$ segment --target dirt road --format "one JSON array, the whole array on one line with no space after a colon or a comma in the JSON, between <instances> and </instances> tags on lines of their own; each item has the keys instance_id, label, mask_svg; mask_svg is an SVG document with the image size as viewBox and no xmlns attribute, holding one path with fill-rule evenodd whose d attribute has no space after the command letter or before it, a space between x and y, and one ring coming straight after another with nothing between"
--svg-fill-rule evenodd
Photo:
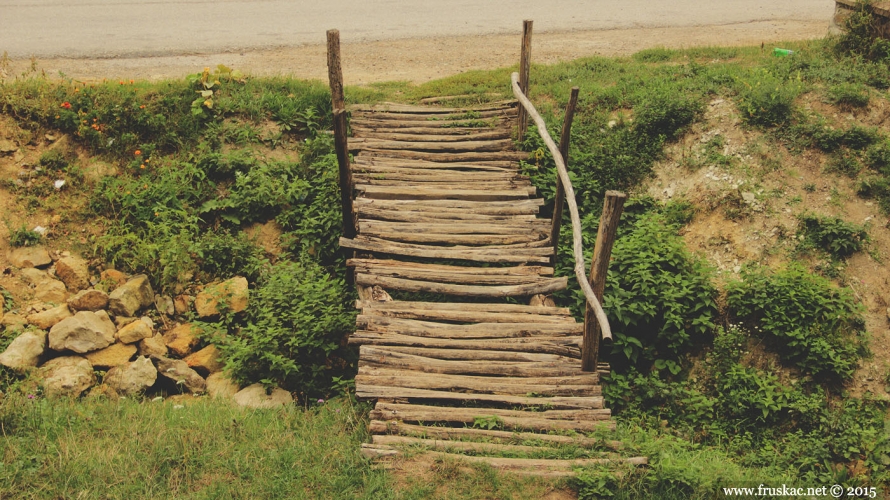
<instances>
[{"instance_id":1,"label":"dirt road","mask_svg":"<svg viewBox=\"0 0 890 500\"><path fill-rule=\"evenodd\" d=\"M677 47L773 43L777 41L821 37L827 32L833 0L722 0L705 4L695 0L516 0L382 0L378 1L332 0L325 2L282 0L158 0L136 4L119 0L21 0L3 7L0 51L7 51L12 60L3 68L8 78L21 74L30 66L29 56L36 56L38 67L52 77L62 75L80 80L108 78L143 79L177 78L220 63L257 75L283 74L306 78L325 78L324 30L335 27L342 33L345 78L352 84L391 80L420 82L463 71L514 64L518 57L519 35L522 19L535 19L533 61L543 63L595 54L620 55L655 46Z\"/></svg>"}]
</instances>

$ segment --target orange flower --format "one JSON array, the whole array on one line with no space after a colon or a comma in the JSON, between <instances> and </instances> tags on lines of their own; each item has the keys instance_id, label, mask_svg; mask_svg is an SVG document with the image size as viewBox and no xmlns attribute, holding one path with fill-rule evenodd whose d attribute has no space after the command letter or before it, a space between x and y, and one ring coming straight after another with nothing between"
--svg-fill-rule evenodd
<instances>
[{"instance_id":1,"label":"orange flower","mask_svg":"<svg viewBox=\"0 0 890 500\"><path fill-rule=\"evenodd\" d=\"M131 85L134 84L134 80L130 79L132 80L129 80L129 82Z\"/></svg>"},{"instance_id":2,"label":"orange flower","mask_svg":"<svg viewBox=\"0 0 890 500\"><path fill-rule=\"evenodd\" d=\"M144 169L146 168L145 164L141 164L140 167L140 169Z\"/></svg>"},{"instance_id":3,"label":"orange flower","mask_svg":"<svg viewBox=\"0 0 890 500\"><path fill-rule=\"evenodd\" d=\"M145 105L140 105L140 109L144 109L145 107Z\"/></svg>"},{"instance_id":4,"label":"orange flower","mask_svg":"<svg viewBox=\"0 0 890 500\"><path fill-rule=\"evenodd\" d=\"M138 148L136 151L135 149L134 155L138 156L142 154L140 149L139 151Z\"/></svg>"},{"instance_id":5,"label":"orange flower","mask_svg":"<svg viewBox=\"0 0 890 500\"><path fill-rule=\"evenodd\" d=\"M68 101L61 103L60 107L64 108L65 109L71 109L72 106Z\"/></svg>"},{"instance_id":6,"label":"orange flower","mask_svg":"<svg viewBox=\"0 0 890 500\"><path fill-rule=\"evenodd\" d=\"M55 118L58 119L60 118L60 115L56 115Z\"/></svg>"}]
</instances>

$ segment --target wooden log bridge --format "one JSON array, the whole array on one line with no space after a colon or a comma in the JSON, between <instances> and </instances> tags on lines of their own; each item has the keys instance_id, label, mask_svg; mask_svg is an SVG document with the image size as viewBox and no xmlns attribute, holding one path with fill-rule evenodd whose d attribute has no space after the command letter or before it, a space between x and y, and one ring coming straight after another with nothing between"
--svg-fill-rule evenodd
<instances>
[{"instance_id":1,"label":"wooden log bridge","mask_svg":"<svg viewBox=\"0 0 890 500\"><path fill-rule=\"evenodd\" d=\"M346 262L358 291L356 331L348 341L360 347L356 397L377 401L369 422L373 442L363 445L363 453L373 458L399 455L405 446L453 456L521 474L563 476L585 465L616 459L645 464L645 458L615 456L616 442L584 436L594 430L614 428L609 408L605 408L598 377L609 368L596 360L596 351L602 336L608 336L608 323L599 305L615 224L604 224L598 237L592 288L582 261L577 266L592 308L585 323L576 322L567 308L555 307L548 294L567 288L568 277L554 277L554 261L563 197L568 201L578 239L576 258L580 258L580 225L565 167L572 110L568 111L560 150L553 149L562 180L555 219L537 217L544 201L517 165L529 155L514 148L512 139L526 112L537 123L541 119L526 98L528 77L514 79L517 98L470 106L382 104L345 106L339 56L339 33L328 31L328 57L343 205L343 234L339 245L353 253ZM579 459L544 459L565 446L596 448ZM608 217L617 221L625 195L612 192L607 200ZM522 71L527 72L532 22L525 22ZM351 112L351 137L347 138L346 112Z\"/></svg>"}]
</instances>

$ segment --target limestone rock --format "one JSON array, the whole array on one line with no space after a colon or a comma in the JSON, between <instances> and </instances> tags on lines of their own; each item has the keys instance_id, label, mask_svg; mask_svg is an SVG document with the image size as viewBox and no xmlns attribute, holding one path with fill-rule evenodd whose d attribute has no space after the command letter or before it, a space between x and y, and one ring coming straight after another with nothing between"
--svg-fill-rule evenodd
<instances>
[{"instance_id":1,"label":"limestone rock","mask_svg":"<svg viewBox=\"0 0 890 500\"><path fill-rule=\"evenodd\" d=\"M11 313L7 313L0 318L0 322L3 326L7 327L7 330L14 328L19 328L27 324L26 318L20 315Z\"/></svg>"},{"instance_id":2,"label":"limestone rock","mask_svg":"<svg viewBox=\"0 0 890 500\"><path fill-rule=\"evenodd\" d=\"M130 395L137 394L151 387L156 381L158 372L149 358L141 356L134 361L111 368L103 379L105 384L122 395Z\"/></svg>"},{"instance_id":3,"label":"limestone rock","mask_svg":"<svg viewBox=\"0 0 890 500\"><path fill-rule=\"evenodd\" d=\"M205 391L206 387L205 381L196 371L189 367L185 361L161 357L157 358L157 365L158 373L167 378L181 385L191 393L200 393Z\"/></svg>"},{"instance_id":4,"label":"limestone rock","mask_svg":"<svg viewBox=\"0 0 890 500\"><path fill-rule=\"evenodd\" d=\"M35 298L40 301L48 303L54 303L56 304L65 303L69 295L64 283L58 280L50 278L48 278L37 284L35 291Z\"/></svg>"},{"instance_id":5,"label":"limestone rock","mask_svg":"<svg viewBox=\"0 0 890 500\"><path fill-rule=\"evenodd\" d=\"M35 286L45 279L49 279L47 273L41 270L32 267L28 267L21 270L19 274L20 278L31 286Z\"/></svg>"},{"instance_id":6,"label":"limestone rock","mask_svg":"<svg viewBox=\"0 0 890 500\"><path fill-rule=\"evenodd\" d=\"M109 368L129 362L132 357L137 353L137 346L120 343L115 343L110 346L96 351L91 352L85 355L86 359L95 367L100 368Z\"/></svg>"},{"instance_id":7,"label":"limestone rock","mask_svg":"<svg viewBox=\"0 0 890 500\"><path fill-rule=\"evenodd\" d=\"M0 154L10 154L16 152L18 149L17 145L13 141L5 139L0 139Z\"/></svg>"},{"instance_id":8,"label":"limestone rock","mask_svg":"<svg viewBox=\"0 0 890 500\"><path fill-rule=\"evenodd\" d=\"M130 344L152 337L153 333L150 327L145 322L137 320L130 323L118 330L116 336L119 341L126 344Z\"/></svg>"},{"instance_id":9,"label":"limestone rock","mask_svg":"<svg viewBox=\"0 0 890 500\"><path fill-rule=\"evenodd\" d=\"M46 345L46 334L43 332L28 331L23 333L11 342L5 351L0 356L0 364L10 368L17 369L32 367L37 365L39 357L44 353Z\"/></svg>"},{"instance_id":10,"label":"limestone rock","mask_svg":"<svg viewBox=\"0 0 890 500\"><path fill-rule=\"evenodd\" d=\"M240 387L234 382L223 372L217 372L209 375L206 380L206 391L209 396L216 397L230 398L240 391Z\"/></svg>"},{"instance_id":11,"label":"limestone rock","mask_svg":"<svg viewBox=\"0 0 890 500\"><path fill-rule=\"evenodd\" d=\"M138 345L140 355L151 357L165 357L169 354L162 335L159 334L152 337L141 340Z\"/></svg>"},{"instance_id":12,"label":"limestone rock","mask_svg":"<svg viewBox=\"0 0 890 500\"><path fill-rule=\"evenodd\" d=\"M233 400L239 405L254 408L275 408L284 405L288 405L293 403L293 398L290 393L279 388L274 388L268 395L262 384L257 383L244 388L233 396Z\"/></svg>"},{"instance_id":13,"label":"limestone rock","mask_svg":"<svg viewBox=\"0 0 890 500\"><path fill-rule=\"evenodd\" d=\"M86 289L90 286L88 266L86 261L78 257L70 256L61 258L56 262L55 267L56 276L65 284L69 291L73 293Z\"/></svg>"},{"instance_id":14,"label":"limestone rock","mask_svg":"<svg viewBox=\"0 0 890 500\"><path fill-rule=\"evenodd\" d=\"M156 308L160 314L164 314L168 316L173 316L175 313L175 309L173 300L170 296L160 295L155 295L155 302Z\"/></svg>"},{"instance_id":15,"label":"limestone rock","mask_svg":"<svg viewBox=\"0 0 890 500\"><path fill-rule=\"evenodd\" d=\"M17 247L11 251L9 256L9 260L12 265L19 268L31 268L44 267L50 265L52 261L46 248L42 246Z\"/></svg>"},{"instance_id":16,"label":"limestone rock","mask_svg":"<svg viewBox=\"0 0 890 500\"><path fill-rule=\"evenodd\" d=\"M198 333L198 328L190 323L186 323L169 331L164 334L164 341L166 346L177 355L181 357L186 357L199 342Z\"/></svg>"},{"instance_id":17,"label":"limestone rock","mask_svg":"<svg viewBox=\"0 0 890 500\"><path fill-rule=\"evenodd\" d=\"M109 294L109 308L115 315L124 316L134 316L137 311L153 303L154 293L146 275L137 275L122 285L117 288Z\"/></svg>"},{"instance_id":18,"label":"limestone rock","mask_svg":"<svg viewBox=\"0 0 890 500\"><path fill-rule=\"evenodd\" d=\"M80 291L75 295L67 300L68 305L72 310L79 311L83 310L92 311L97 311L107 307L109 299L107 294L100 290L90 289Z\"/></svg>"},{"instance_id":19,"label":"limestone rock","mask_svg":"<svg viewBox=\"0 0 890 500\"><path fill-rule=\"evenodd\" d=\"M243 277L236 277L217 284L208 286L196 296L195 307L199 317L205 317L218 315L223 308L232 312L239 312L245 310L248 304L249 293L247 280Z\"/></svg>"},{"instance_id":20,"label":"limestone rock","mask_svg":"<svg viewBox=\"0 0 890 500\"><path fill-rule=\"evenodd\" d=\"M48 309L42 312L29 315L27 319L30 324L35 326L40 329L47 330L64 319L73 316L67 305L63 304L63 305Z\"/></svg>"},{"instance_id":21,"label":"limestone rock","mask_svg":"<svg viewBox=\"0 0 890 500\"><path fill-rule=\"evenodd\" d=\"M200 350L185 357L184 360L188 365L199 373L205 376L209 374L221 371L223 367L220 360L221 354L217 347L211 344Z\"/></svg>"},{"instance_id":22,"label":"limestone rock","mask_svg":"<svg viewBox=\"0 0 890 500\"><path fill-rule=\"evenodd\" d=\"M194 301L194 298L188 295L183 294L175 297L173 302L175 313L181 315L186 313L190 311L191 306Z\"/></svg>"},{"instance_id":23,"label":"limestone rock","mask_svg":"<svg viewBox=\"0 0 890 500\"><path fill-rule=\"evenodd\" d=\"M50 397L65 396L77 397L96 382L93 368L87 360L78 356L64 356L49 361L40 368L43 373L43 385L45 394Z\"/></svg>"},{"instance_id":24,"label":"limestone rock","mask_svg":"<svg viewBox=\"0 0 890 500\"><path fill-rule=\"evenodd\" d=\"M113 290L127 282L127 278L125 274L114 269L106 269L100 273L100 282L104 283L108 286L108 290Z\"/></svg>"},{"instance_id":25,"label":"limestone rock","mask_svg":"<svg viewBox=\"0 0 890 500\"><path fill-rule=\"evenodd\" d=\"M114 342L115 327L105 311L94 312L86 311L79 311L72 317L66 318L51 328L49 335L49 348L59 351L69 349L78 353L84 353L105 348Z\"/></svg>"},{"instance_id":26,"label":"limestone rock","mask_svg":"<svg viewBox=\"0 0 890 500\"><path fill-rule=\"evenodd\" d=\"M124 328L126 326L138 320L134 317L122 316L117 316L114 318L114 322L118 329Z\"/></svg>"}]
</instances>

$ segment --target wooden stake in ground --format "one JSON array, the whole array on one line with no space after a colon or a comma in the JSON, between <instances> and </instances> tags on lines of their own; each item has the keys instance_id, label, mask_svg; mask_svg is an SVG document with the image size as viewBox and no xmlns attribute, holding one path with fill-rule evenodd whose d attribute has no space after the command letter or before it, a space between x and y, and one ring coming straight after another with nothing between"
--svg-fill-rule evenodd
<instances>
[{"instance_id":1,"label":"wooden stake in ground","mask_svg":"<svg viewBox=\"0 0 890 500\"><path fill-rule=\"evenodd\" d=\"M347 127L342 73L340 59L339 30L328 30L327 35L327 54L328 72L332 98L335 146L339 169L339 182L341 199L343 235L347 238L353 238L356 234L356 219L353 204L353 182L351 174L347 140Z\"/></svg>"},{"instance_id":2,"label":"wooden stake in ground","mask_svg":"<svg viewBox=\"0 0 890 500\"><path fill-rule=\"evenodd\" d=\"M523 33L521 49L520 66L520 87L524 95L528 95L531 54L531 40L533 20L523 20ZM528 124L528 114L520 105L519 109L517 139L520 144L523 140Z\"/></svg>"},{"instance_id":3,"label":"wooden stake in ground","mask_svg":"<svg viewBox=\"0 0 890 500\"><path fill-rule=\"evenodd\" d=\"M626 198L626 194L616 191L607 191L592 260L589 282L598 300L602 301L611 252L615 239L618 224ZM601 338L599 325L594 312L588 303L586 308L582 349L582 371L596 372L597 362Z\"/></svg>"},{"instance_id":4,"label":"wooden stake in ground","mask_svg":"<svg viewBox=\"0 0 890 500\"><path fill-rule=\"evenodd\" d=\"M564 164L568 167L569 146L570 142L571 129L575 108L577 104L579 88L574 86L571 90L570 100L567 107L560 139L559 150L563 158ZM554 247L554 253L553 262L556 262L563 209L565 201L565 190L557 175L557 181L552 220L551 223L551 241Z\"/></svg>"}]
</instances>

